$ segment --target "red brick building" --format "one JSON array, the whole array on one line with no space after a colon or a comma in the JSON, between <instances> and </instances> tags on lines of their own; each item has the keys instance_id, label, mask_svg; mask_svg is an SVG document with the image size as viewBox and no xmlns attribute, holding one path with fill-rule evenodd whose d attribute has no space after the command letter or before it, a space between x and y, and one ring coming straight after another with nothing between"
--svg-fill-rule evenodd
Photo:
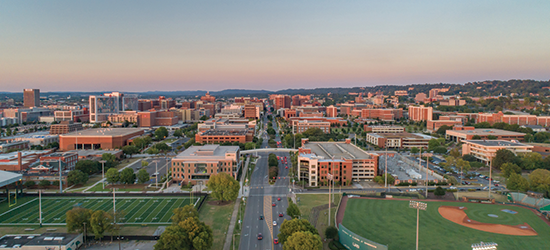
<instances>
[{"instance_id":1,"label":"red brick building","mask_svg":"<svg viewBox=\"0 0 550 250\"><path fill-rule=\"evenodd\" d=\"M273 96L269 98L273 98L273 105L275 110L277 110L283 108L291 108L291 97L287 95L273 95Z\"/></svg>"},{"instance_id":2,"label":"red brick building","mask_svg":"<svg viewBox=\"0 0 550 250\"><path fill-rule=\"evenodd\" d=\"M178 123L179 119L175 113L171 111L158 111L153 110L149 111L140 112L137 114L139 117L138 122L139 120L139 127L144 127L165 126L170 126L174 125Z\"/></svg>"},{"instance_id":3,"label":"red brick building","mask_svg":"<svg viewBox=\"0 0 550 250\"><path fill-rule=\"evenodd\" d=\"M210 144L221 144L227 142L233 143L235 142L244 143L253 141L254 131L249 129L241 130L217 130L211 129L213 130L209 130L198 132L195 136L195 142L199 143Z\"/></svg>"},{"instance_id":4,"label":"red brick building","mask_svg":"<svg viewBox=\"0 0 550 250\"><path fill-rule=\"evenodd\" d=\"M403 110L401 109L362 109L361 112L361 118L374 119L378 119L386 121L390 121L400 119L403 117Z\"/></svg>"},{"instance_id":5,"label":"red brick building","mask_svg":"<svg viewBox=\"0 0 550 250\"><path fill-rule=\"evenodd\" d=\"M492 124L502 122L509 124L526 125L540 125L546 127L550 125L550 116L521 115L509 115L505 114L501 111L497 113L479 113L477 117L477 123L486 122Z\"/></svg>"},{"instance_id":6,"label":"red brick building","mask_svg":"<svg viewBox=\"0 0 550 250\"><path fill-rule=\"evenodd\" d=\"M259 119L260 115L260 109L256 105L252 105L251 104L247 105L244 105L244 109L243 114L244 114L244 118L249 119Z\"/></svg>"},{"instance_id":7,"label":"red brick building","mask_svg":"<svg viewBox=\"0 0 550 250\"><path fill-rule=\"evenodd\" d=\"M185 184L191 183L196 184L200 182L203 184L207 184L209 177L219 173L226 173L236 178L236 174L241 163L239 158L240 150L238 146L205 145L206 146L192 146L187 149L172 159L171 173L173 182Z\"/></svg>"},{"instance_id":8,"label":"red brick building","mask_svg":"<svg viewBox=\"0 0 550 250\"><path fill-rule=\"evenodd\" d=\"M330 105L330 106L326 108L326 116L329 117L336 117L338 116L338 112L337 107L336 107L332 105Z\"/></svg>"},{"instance_id":9,"label":"red brick building","mask_svg":"<svg viewBox=\"0 0 550 250\"><path fill-rule=\"evenodd\" d=\"M433 108L431 107L417 106L409 106L408 108L409 118L410 120L415 121L425 121L432 120L433 118Z\"/></svg>"},{"instance_id":10,"label":"red brick building","mask_svg":"<svg viewBox=\"0 0 550 250\"><path fill-rule=\"evenodd\" d=\"M99 129L91 129L79 131L61 135L59 135L60 151L67 151L77 149L110 149L121 148L124 146L129 145L132 139L145 133L142 129L134 128L103 128Z\"/></svg>"}]
</instances>

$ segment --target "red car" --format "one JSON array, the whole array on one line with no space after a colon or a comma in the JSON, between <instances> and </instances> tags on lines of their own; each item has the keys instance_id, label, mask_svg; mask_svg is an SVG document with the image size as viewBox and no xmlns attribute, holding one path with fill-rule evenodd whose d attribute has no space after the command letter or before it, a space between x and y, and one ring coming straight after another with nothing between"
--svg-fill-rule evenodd
<instances>
[{"instance_id":1,"label":"red car","mask_svg":"<svg viewBox=\"0 0 550 250\"><path fill-rule=\"evenodd\" d=\"M272 203L272 207L275 207L277 205L274 203Z\"/></svg>"},{"instance_id":2,"label":"red car","mask_svg":"<svg viewBox=\"0 0 550 250\"><path fill-rule=\"evenodd\" d=\"M263 238L262 234L260 232L257 236L258 241L259 240L262 240Z\"/></svg>"},{"instance_id":3,"label":"red car","mask_svg":"<svg viewBox=\"0 0 550 250\"><path fill-rule=\"evenodd\" d=\"M279 243L277 238L275 238L273 242L275 243L273 244L278 244Z\"/></svg>"},{"instance_id":4,"label":"red car","mask_svg":"<svg viewBox=\"0 0 550 250\"><path fill-rule=\"evenodd\" d=\"M277 201L281 201L281 198L279 197L278 196Z\"/></svg>"},{"instance_id":5,"label":"red car","mask_svg":"<svg viewBox=\"0 0 550 250\"><path fill-rule=\"evenodd\" d=\"M283 213L279 213L279 217L283 217L284 216Z\"/></svg>"},{"instance_id":6,"label":"red car","mask_svg":"<svg viewBox=\"0 0 550 250\"><path fill-rule=\"evenodd\" d=\"M285 169L288 169L288 166L285 166Z\"/></svg>"}]
</instances>

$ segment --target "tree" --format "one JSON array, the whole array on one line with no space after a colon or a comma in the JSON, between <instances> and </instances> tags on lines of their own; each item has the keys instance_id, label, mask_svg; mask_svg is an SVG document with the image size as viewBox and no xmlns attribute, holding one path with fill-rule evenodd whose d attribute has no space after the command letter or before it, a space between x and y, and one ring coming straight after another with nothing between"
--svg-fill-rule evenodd
<instances>
[{"instance_id":1,"label":"tree","mask_svg":"<svg viewBox=\"0 0 550 250\"><path fill-rule=\"evenodd\" d=\"M452 128L452 127L447 125L443 125L435 132L440 135L445 135L447 130L453 129Z\"/></svg>"},{"instance_id":2,"label":"tree","mask_svg":"<svg viewBox=\"0 0 550 250\"><path fill-rule=\"evenodd\" d=\"M535 170L529 174L529 179L532 190L540 192L550 192L550 171L545 169L538 169L536 170Z\"/></svg>"},{"instance_id":3,"label":"tree","mask_svg":"<svg viewBox=\"0 0 550 250\"><path fill-rule=\"evenodd\" d=\"M161 152L163 152L163 153L171 150L172 148L165 143L161 142L156 144L155 144L154 148L155 148Z\"/></svg>"},{"instance_id":4,"label":"tree","mask_svg":"<svg viewBox=\"0 0 550 250\"><path fill-rule=\"evenodd\" d=\"M142 149L144 148L152 142L152 141L151 137L147 136L141 136L143 137L138 137L134 139L133 138L133 143L137 148Z\"/></svg>"},{"instance_id":5,"label":"tree","mask_svg":"<svg viewBox=\"0 0 550 250\"><path fill-rule=\"evenodd\" d=\"M178 226L182 228L186 236L184 239L185 245L190 246L190 249L203 250L210 249L212 245L213 241L213 234L211 229L209 226L202 222L196 217L190 217L185 220L178 223ZM176 249L181 249L180 247Z\"/></svg>"},{"instance_id":6,"label":"tree","mask_svg":"<svg viewBox=\"0 0 550 250\"><path fill-rule=\"evenodd\" d=\"M119 171L115 168L109 168L105 174L105 177L108 183L114 184L120 181L121 181L121 179Z\"/></svg>"},{"instance_id":7,"label":"tree","mask_svg":"<svg viewBox=\"0 0 550 250\"><path fill-rule=\"evenodd\" d=\"M463 156L462 159L470 162L474 162L478 160L477 159L474 155L470 154L467 154Z\"/></svg>"},{"instance_id":8,"label":"tree","mask_svg":"<svg viewBox=\"0 0 550 250\"><path fill-rule=\"evenodd\" d=\"M154 133L156 139L159 140L165 139L169 134L168 129L167 131L166 127L161 127L157 129L156 129Z\"/></svg>"},{"instance_id":9,"label":"tree","mask_svg":"<svg viewBox=\"0 0 550 250\"><path fill-rule=\"evenodd\" d=\"M270 167L273 166L278 166L278 160L276 155L272 153L270 153L268 157L268 164Z\"/></svg>"},{"instance_id":10,"label":"tree","mask_svg":"<svg viewBox=\"0 0 550 250\"><path fill-rule=\"evenodd\" d=\"M529 183L527 179L516 173L511 173L507 180L506 181L506 185L508 190L525 192L528 191L529 187Z\"/></svg>"},{"instance_id":11,"label":"tree","mask_svg":"<svg viewBox=\"0 0 550 250\"><path fill-rule=\"evenodd\" d=\"M50 186L51 182L47 180L41 180L38 184L40 188L44 188L48 186Z\"/></svg>"},{"instance_id":12,"label":"tree","mask_svg":"<svg viewBox=\"0 0 550 250\"><path fill-rule=\"evenodd\" d=\"M208 116L204 115L199 119L203 121L204 121L208 120Z\"/></svg>"},{"instance_id":13,"label":"tree","mask_svg":"<svg viewBox=\"0 0 550 250\"><path fill-rule=\"evenodd\" d=\"M316 235L318 235L318 231L317 230L314 226L310 224L308 220L304 219L294 219L290 220L285 220L281 225L279 232L278 237L281 243L285 244L286 240L292 235L297 232L306 231L308 231Z\"/></svg>"},{"instance_id":14,"label":"tree","mask_svg":"<svg viewBox=\"0 0 550 250\"><path fill-rule=\"evenodd\" d=\"M78 184L85 184L88 180L88 174L85 173L79 170L73 170L68 173L67 180L69 185Z\"/></svg>"},{"instance_id":15,"label":"tree","mask_svg":"<svg viewBox=\"0 0 550 250\"><path fill-rule=\"evenodd\" d=\"M323 250L323 244L321 239L319 235L306 231L300 231L296 232L289 237L284 244L284 250Z\"/></svg>"},{"instance_id":16,"label":"tree","mask_svg":"<svg viewBox=\"0 0 550 250\"><path fill-rule=\"evenodd\" d=\"M288 216L293 217L291 218L296 219L300 217L301 215L301 213L298 207L295 203L291 202L287 208L286 212Z\"/></svg>"},{"instance_id":17,"label":"tree","mask_svg":"<svg viewBox=\"0 0 550 250\"><path fill-rule=\"evenodd\" d=\"M144 167L146 167L150 164L146 161L141 161L141 165L142 169Z\"/></svg>"},{"instance_id":18,"label":"tree","mask_svg":"<svg viewBox=\"0 0 550 250\"><path fill-rule=\"evenodd\" d=\"M178 138L182 137L183 135L183 133L181 129L176 129L178 130L175 130L173 135Z\"/></svg>"},{"instance_id":19,"label":"tree","mask_svg":"<svg viewBox=\"0 0 550 250\"><path fill-rule=\"evenodd\" d=\"M415 147L412 147L411 149L411 153L414 154L419 153L420 152L419 148Z\"/></svg>"},{"instance_id":20,"label":"tree","mask_svg":"<svg viewBox=\"0 0 550 250\"><path fill-rule=\"evenodd\" d=\"M37 184L33 181L27 181L23 184L28 188L35 186Z\"/></svg>"},{"instance_id":21,"label":"tree","mask_svg":"<svg viewBox=\"0 0 550 250\"><path fill-rule=\"evenodd\" d=\"M338 229L336 227L332 226L328 226L325 230L325 236L326 238L334 240L338 235Z\"/></svg>"},{"instance_id":22,"label":"tree","mask_svg":"<svg viewBox=\"0 0 550 250\"><path fill-rule=\"evenodd\" d=\"M157 242L154 246L154 250L175 250L179 249L186 250L190 250L191 246L185 244L187 243L186 239L188 238L187 234L184 229L177 225L175 226L168 226L162 234Z\"/></svg>"},{"instance_id":23,"label":"tree","mask_svg":"<svg viewBox=\"0 0 550 250\"><path fill-rule=\"evenodd\" d=\"M254 144L256 143L251 142L247 142L245 145L245 150L249 150L254 149L256 145Z\"/></svg>"},{"instance_id":24,"label":"tree","mask_svg":"<svg viewBox=\"0 0 550 250\"><path fill-rule=\"evenodd\" d=\"M90 230L89 229L91 225L90 224L90 219L92 214L92 210L80 207L74 207L74 208L66 212L66 220L67 230L68 232L72 232L83 233L84 231L84 223L86 223L86 229Z\"/></svg>"},{"instance_id":25,"label":"tree","mask_svg":"<svg viewBox=\"0 0 550 250\"><path fill-rule=\"evenodd\" d=\"M513 163L508 162L501 165L501 171L504 177L507 178L511 176L511 174L515 173L516 174L521 174L521 168L515 164Z\"/></svg>"},{"instance_id":26,"label":"tree","mask_svg":"<svg viewBox=\"0 0 550 250\"><path fill-rule=\"evenodd\" d=\"M142 184L146 182L150 179L150 177L148 173L145 169L140 169L137 174L138 183Z\"/></svg>"},{"instance_id":27,"label":"tree","mask_svg":"<svg viewBox=\"0 0 550 250\"><path fill-rule=\"evenodd\" d=\"M530 170L542 167L543 164L543 160L542 155L536 152L528 152L530 153L525 153L521 154L521 168L524 169Z\"/></svg>"},{"instance_id":28,"label":"tree","mask_svg":"<svg viewBox=\"0 0 550 250\"><path fill-rule=\"evenodd\" d=\"M460 152L459 152L458 148L456 148L452 149L449 153L449 155L455 158L460 158L461 156Z\"/></svg>"},{"instance_id":29,"label":"tree","mask_svg":"<svg viewBox=\"0 0 550 250\"><path fill-rule=\"evenodd\" d=\"M128 184L132 184L135 182L136 176L134 173L133 169L129 168L125 168L120 174L120 182L123 183Z\"/></svg>"},{"instance_id":30,"label":"tree","mask_svg":"<svg viewBox=\"0 0 550 250\"><path fill-rule=\"evenodd\" d=\"M102 154L102 160L109 162L113 162L116 161L116 156L110 153L106 153Z\"/></svg>"},{"instance_id":31,"label":"tree","mask_svg":"<svg viewBox=\"0 0 550 250\"><path fill-rule=\"evenodd\" d=\"M171 218L173 224L176 225L180 222L184 221L188 218L189 218L193 217L198 218L199 216L198 212L194 206L195 205L185 205L187 206L177 208L173 210L174 215Z\"/></svg>"},{"instance_id":32,"label":"tree","mask_svg":"<svg viewBox=\"0 0 550 250\"><path fill-rule=\"evenodd\" d=\"M153 147L151 147L145 152L148 154L150 154L155 155L160 153L160 152L157 148Z\"/></svg>"},{"instance_id":33,"label":"tree","mask_svg":"<svg viewBox=\"0 0 550 250\"><path fill-rule=\"evenodd\" d=\"M431 139L430 141L429 139L428 146L428 150L430 150L430 151L437 147L441 145L441 143L436 139Z\"/></svg>"},{"instance_id":34,"label":"tree","mask_svg":"<svg viewBox=\"0 0 550 250\"><path fill-rule=\"evenodd\" d=\"M493 135L489 135L488 134L487 139L491 140L495 140L499 137L497 137Z\"/></svg>"},{"instance_id":35,"label":"tree","mask_svg":"<svg viewBox=\"0 0 550 250\"><path fill-rule=\"evenodd\" d=\"M133 154L137 154L139 151L139 150L136 146L130 145L126 145L128 146L124 146L122 149L124 153L124 154L129 155L130 155L130 159L131 158Z\"/></svg>"},{"instance_id":36,"label":"tree","mask_svg":"<svg viewBox=\"0 0 550 250\"><path fill-rule=\"evenodd\" d=\"M515 163L516 161L517 156L511 151L506 149L501 149L497 151L492 163L493 164L492 167L497 169L501 169L502 164L507 163Z\"/></svg>"},{"instance_id":37,"label":"tree","mask_svg":"<svg viewBox=\"0 0 550 250\"><path fill-rule=\"evenodd\" d=\"M481 138L481 136L477 135L475 135L471 138L474 140L480 140Z\"/></svg>"},{"instance_id":38,"label":"tree","mask_svg":"<svg viewBox=\"0 0 550 250\"><path fill-rule=\"evenodd\" d=\"M443 154L447 153L447 148L443 146L438 146L432 149L434 153Z\"/></svg>"},{"instance_id":39,"label":"tree","mask_svg":"<svg viewBox=\"0 0 550 250\"><path fill-rule=\"evenodd\" d=\"M446 194L446 190L444 189L440 186L439 186L435 189L434 194L435 195L439 197L444 196Z\"/></svg>"},{"instance_id":40,"label":"tree","mask_svg":"<svg viewBox=\"0 0 550 250\"><path fill-rule=\"evenodd\" d=\"M226 173L221 173L212 175L209 180L207 185L212 192L212 197L221 201L229 201L234 200L237 198L240 187L240 183L233 178L233 177Z\"/></svg>"},{"instance_id":41,"label":"tree","mask_svg":"<svg viewBox=\"0 0 550 250\"><path fill-rule=\"evenodd\" d=\"M96 239L100 239L103 238L105 232L110 231L112 226L113 220L112 216L108 213L102 210L98 210L94 212L93 212L91 216L90 221L92 231L94 234Z\"/></svg>"},{"instance_id":42,"label":"tree","mask_svg":"<svg viewBox=\"0 0 550 250\"><path fill-rule=\"evenodd\" d=\"M77 170L79 170L89 175L96 173L100 170L100 167L98 162L89 160L81 160L76 163L75 168Z\"/></svg>"}]
</instances>

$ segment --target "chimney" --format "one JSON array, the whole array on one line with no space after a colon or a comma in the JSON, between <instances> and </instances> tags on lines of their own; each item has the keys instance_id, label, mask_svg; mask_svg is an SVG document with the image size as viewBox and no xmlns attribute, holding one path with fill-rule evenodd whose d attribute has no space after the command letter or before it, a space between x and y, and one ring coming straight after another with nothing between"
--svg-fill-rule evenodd
<instances>
[{"instance_id":1,"label":"chimney","mask_svg":"<svg viewBox=\"0 0 550 250\"><path fill-rule=\"evenodd\" d=\"M348 137L345 141L346 144L351 144L351 139L349 138Z\"/></svg>"}]
</instances>

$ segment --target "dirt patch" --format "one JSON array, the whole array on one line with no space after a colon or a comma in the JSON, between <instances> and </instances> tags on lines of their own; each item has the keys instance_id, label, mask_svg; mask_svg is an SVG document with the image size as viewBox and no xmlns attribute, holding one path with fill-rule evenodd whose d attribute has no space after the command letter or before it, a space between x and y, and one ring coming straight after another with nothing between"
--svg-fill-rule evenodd
<instances>
[{"instance_id":1,"label":"dirt patch","mask_svg":"<svg viewBox=\"0 0 550 250\"><path fill-rule=\"evenodd\" d=\"M336 216L336 220L337 226L342 223L344 217L344 213L347 205L348 197L349 196L343 196L339 207Z\"/></svg>"},{"instance_id":2,"label":"dirt patch","mask_svg":"<svg viewBox=\"0 0 550 250\"><path fill-rule=\"evenodd\" d=\"M444 196L438 196L434 195L434 192L428 192L428 196L427 199L440 200L457 200L452 192L446 192Z\"/></svg>"},{"instance_id":3,"label":"dirt patch","mask_svg":"<svg viewBox=\"0 0 550 250\"><path fill-rule=\"evenodd\" d=\"M438 209L439 213L446 219L455 223L474 229L487 232L509 235L528 236L533 236L538 235L534 229L533 229L526 223L519 225L507 225L497 224L483 223L479 222L469 219L467 215L464 211L466 207L440 206Z\"/></svg>"},{"instance_id":4,"label":"dirt patch","mask_svg":"<svg viewBox=\"0 0 550 250\"><path fill-rule=\"evenodd\" d=\"M227 205L231 203L231 201L221 201L215 200L214 200L207 201L208 204L214 206L222 206Z\"/></svg>"}]
</instances>

